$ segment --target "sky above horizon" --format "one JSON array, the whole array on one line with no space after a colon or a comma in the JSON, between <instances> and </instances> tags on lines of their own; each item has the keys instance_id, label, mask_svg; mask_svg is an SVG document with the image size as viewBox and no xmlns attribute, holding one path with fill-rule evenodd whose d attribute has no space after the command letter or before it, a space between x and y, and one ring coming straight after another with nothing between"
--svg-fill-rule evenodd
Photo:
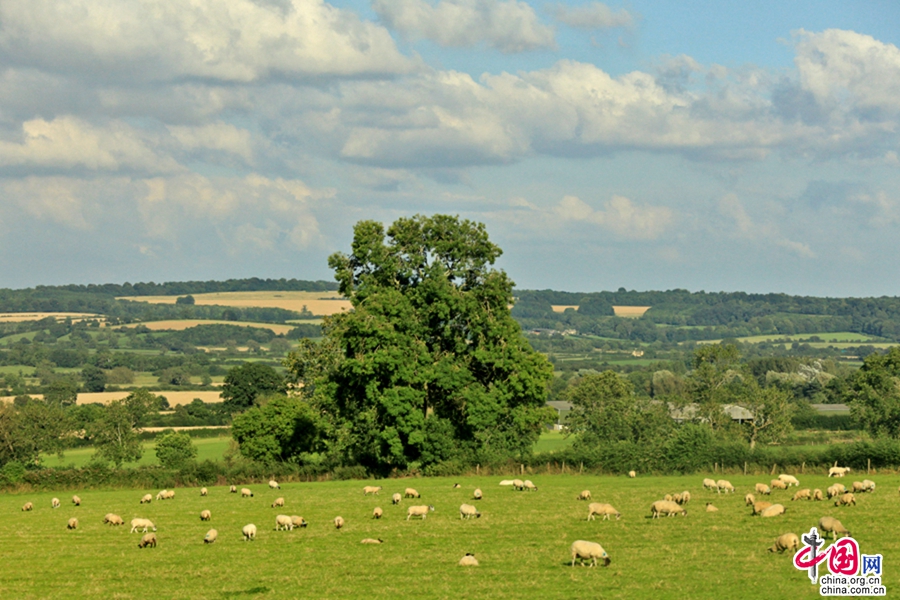
<instances>
[{"instance_id":1,"label":"sky above horizon","mask_svg":"<svg viewBox=\"0 0 900 600\"><path fill-rule=\"evenodd\" d=\"M900 296L900 98L900 4L889 0L727 3L709 0L602 2L495 0L118 0L2 0L0 18L0 289L46 284L202 280L253 277L331 279L327 255L349 251L353 225L364 218L389 223L404 215L446 213L481 222L505 253L498 262L520 289L749 291L828 296Z\"/></svg>"}]
</instances>

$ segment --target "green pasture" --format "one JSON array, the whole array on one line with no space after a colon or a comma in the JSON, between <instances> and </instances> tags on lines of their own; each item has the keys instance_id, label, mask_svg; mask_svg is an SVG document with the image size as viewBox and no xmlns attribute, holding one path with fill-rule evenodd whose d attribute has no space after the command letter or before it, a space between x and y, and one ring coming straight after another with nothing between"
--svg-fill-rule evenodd
<instances>
[{"instance_id":1,"label":"green pasture","mask_svg":"<svg viewBox=\"0 0 900 600\"><path fill-rule=\"evenodd\" d=\"M93 447L82 447L65 451L64 456L61 460L57 455L42 455L42 465L51 468L72 466L79 468L86 466L90 461L96 451ZM211 438L192 438L192 442L197 448L198 452L197 461L207 460L221 461L231 439L230 435ZM143 457L135 463L129 463L125 466L147 466L159 464L155 452L155 441L145 441L143 445Z\"/></svg>"},{"instance_id":2,"label":"green pasture","mask_svg":"<svg viewBox=\"0 0 900 600\"><path fill-rule=\"evenodd\" d=\"M81 491L82 506L73 506L70 492L23 492L0 495L0 556L0 590L9 598L257 598L621 598L676 599L819 598L818 588L792 566L790 555L766 552L776 536L786 532L805 533L824 515L838 516L853 533L863 553L883 555L883 581L890 595L900 590L897 492L900 476L870 476L879 485L876 493L859 495L857 506L837 508L829 502L789 501L793 492L775 491L769 500L785 504L788 513L770 520L751 516L743 497L762 476L729 476L738 493L722 495L701 488L702 476L642 477L635 478L570 475L527 475L539 488L537 492L519 492L497 485L505 476L407 479L283 484L283 490L271 490L264 484L248 485L255 497L243 499L223 486L211 487L208 497L200 497L198 488L178 488L174 499L140 506L139 497L156 489ZM601 542L613 561L608 568L570 567L569 545L579 539ZM109 511L129 521L136 517L150 518L157 526L158 548L138 549L139 534L101 522ZM649 519L649 504L667 494L685 490L692 494L687 517ZM575 499L584 488L592 491L594 501L612 503L623 515L620 521L587 521L587 503ZM275 514L303 515L309 528L274 532ZM436 508L425 520L405 520L408 505L429 503ZM414 486L423 497L392 506L389 495ZM799 475L802 487L825 489L832 481L823 475ZM460 521L458 507L463 501L476 504L483 518ZM242 541L241 528L250 522L258 526L256 541ZM456 562L469 551L482 563L474 568L458 567ZM203 536L209 528L217 528L220 537L214 545L203 545ZM378 496L363 496L364 484L385 486ZM384 545L360 545L362 538L381 538ZM484 490L484 500L470 501L475 487ZM269 508L278 495L285 498L285 508ZM69 517L79 518L79 529L66 530ZM370 518L376 505L385 511L381 521ZM211 523L198 520L202 509L211 510ZM346 526L337 531L331 522L340 514ZM713 502L720 512L705 513L705 502ZM52 496L62 499L62 508L50 509ZM27 500L35 504L33 512L19 510Z\"/></svg>"},{"instance_id":3,"label":"green pasture","mask_svg":"<svg viewBox=\"0 0 900 600\"><path fill-rule=\"evenodd\" d=\"M807 343L812 347L833 347L838 348L855 347L861 345L870 345L881 348L889 348L898 344L887 342L883 338L854 332L823 332L819 333L809 333L786 335L770 334L733 338L744 343L774 343L787 341L792 342ZM696 341L697 344L716 344L721 343L721 339L715 340ZM809 341L814 337L818 337L820 341Z\"/></svg>"}]
</instances>

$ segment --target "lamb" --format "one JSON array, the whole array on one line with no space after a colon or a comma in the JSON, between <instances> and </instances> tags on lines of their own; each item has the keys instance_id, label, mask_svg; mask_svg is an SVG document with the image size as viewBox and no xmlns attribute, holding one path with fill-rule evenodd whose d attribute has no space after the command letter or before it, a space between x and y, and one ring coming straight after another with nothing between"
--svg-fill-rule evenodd
<instances>
[{"instance_id":1,"label":"lamb","mask_svg":"<svg viewBox=\"0 0 900 600\"><path fill-rule=\"evenodd\" d=\"M140 501L140 504L149 503L153 502L152 501L152 495L148 493L149 494L144 495Z\"/></svg>"},{"instance_id":2,"label":"lamb","mask_svg":"<svg viewBox=\"0 0 900 600\"><path fill-rule=\"evenodd\" d=\"M419 517L424 521L429 511L430 512L434 512L434 505L417 505L408 507L408 515L406 520L409 521L410 518L414 516Z\"/></svg>"},{"instance_id":3,"label":"lamb","mask_svg":"<svg viewBox=\"0 0 900 600\"><path fill-rule=\"evenodd\" d=\"M709 478L705 478L704 480L703 478L703 485L704 489L711 489L709 490L715 489L717 490L718 488L715 480Z\"/></svg>"},{"instance_id":4,"label":"lamb","mask_svg":"<svg viewBox=\"0 0 900 600\"><path fill-rule=\"evenodd\" d=\"M786 490L788 486L787 485L784 481L778 479L774 479L769 483L771 483L771 487L774 489Z\"/></svg>"},{"instance_id":5,"label":"lamb","mask_svg":"<svg viewBox=\"0 0 900 600\"><path fill-rule=\"evenodd\" d=\"M483 496L482 491L480 488L478 488L474 490L473 495L473 499L476 500L481 500Z\"/></svg>"},{"instance_id":6,"label":"lamb","mask_svg":"<svg viewBox=\"0 0 900 600\"><path fill-rule=\"evenodd\" d=\"M73 495L72 499L72 503L76 506L80 506L81 502L81 500L79 496L75 495Z\"/></svg>"},{"instance_id":7,"label":"lamb","mask_svg":"<svg viewBox=\"0 0 900 600\"><path fill-rule=\"evenodd\" d=\"M361 541L362 544L382 544L384 540L380 539L366 538L362 540Z\"/></svg>"},{"instance_id":8,"label":"lamb","mask_svg":"<svg viewBox=\"0 0 900 600\"><path fill-rule=\"evenodd\" d=\"M839 467L835 466L830 468L828 473L828 477L844 477L846 473L851 471L851 467Z\"/></svg>"},{"instance_id":9,"label":"lamb","mask_svg":"<svg viewBox=\"0 0 900 600\"><path fill-rule=\"evenodd\" d=\"M474 555L468 552L464 557L462 557L458 563L459 566L479 566L478 562Z\"/></svg>"},{"instance_id":10,"label":"lamb","mask_svg":"<svg viewBox=\"0 0 900 600\"><path fill-rule=\"evenodd\" d=\"M786 549L794 551L799 550L800 544L798 536L793 533L785 533L776 538L775 544L767 550L770 552L778 552L782 555Z\"/></svg>"},{"instance_id":11,"label":"lamb","mask_svg":"<svg viewBox=\"0 0 900 600\"><path fill-rule=\"evenodd\" d=\"M78 519L73 517L69 519L67 525L67 529L73 530L78 528Z\"/></svg>"},{"instance_id":12,"label":"lamb","mask_svg":"<svg viewBox=\"0 0 900 600\"><path fill-rule=\"evenodd\" d=\"M308 522L301 516L292 515L291 518L293 526L299 528L307 528Z\"/></svg>"},{"instance_id":13,"label":"lamb","mask_svg":"<svg viewBox=\"0 0 900 600\"><path fill-rule=\"evenodd\" d=\"M590 567L596 566L598 559L603 559L604 566L608 566L611 561L607 553L600 544L582 540L577 540L571 545L570 550L572 557L572 566L574 567L576 559L586 560L590 560Z\"/></svg>"},{"instance_id":14,"label":"lamb","mask_svg":"<svg viewBox=\"0 0 900 600\"><path fill-rule=\"evenodd\" d=\"M757 515L761 513L766 509L772 506L772 503L764 501L759 501L755 503L754 502L752 514Z\"/></svg>"},{"instance_id":15,"label":"lamb","mask_svg":"<svg viewBox=\"0 0 900 600\"><path fill-rule=\"evenodd\" d=\"M418 498L422 497L420 495L415 489L411 488L406 488L404 496L406 498Z\"/></svg>"},{"instance_id":16,"label":"lamb","mask_svg":"<svg viewBox=\"0 0 900 600\"><path fill-rule=\"evenodd\" d=\"M156 495L156 500L159 501L167 498L167 490L163 489Z\"/></svg>"},{"instance_id":17,"label":"lamb","mask_svg":"<svg viewBox=\"0 0 900 600\"><path fill-rule=\"evenodd\" d=\"M210 529L204 537L204 544L210 544L214 543L217 539L218 534L216 529Z\"/></svg>"},{"instance_id":18,"label":"lamb","mask_svg":"<svg viewBox=\"0 0 900 600\"><path fill-rule=\"evenodd\" d=\"M275 521L275 530L286 530L293 531L293 522L290 516L284 515L277 515Z\"/></svg>"},{"instance_id":19,"label":"lamb","mask_svg":"<svg viewBox=\"0 0 900 600\"><path fill-rule=\"evenodd\" d=\"M524 490L529 491L537 491L538 489L536 485L534 484L529 480L526 480L523 482Z\"/></svg>"},{"instance_id":20,"label":"lamb","mask_svg":"<svg viewBox=\"0 0 900 600\"><path fill-rule=\"evenodd\" d=\"M108 524L114 526L124 525L124 521L121 517L113 513L109 513L105 515L103 522Z\"/></svg>"},{"instance_id":21,"label":"lamb","mask_svg":"<svg viewBox=\"0 0 900 600\"><path fill-rule=\"evenodd\" d=\"M280 484L276 481L271 479L268 483L270 489L281 489Z\"/></svg>"},{"instance_id":22,"label":"lamb","mask_svg":"<svg viewBox=\"0 0 900 600\"><path fill-rule=\"evenodd\" d=\"M480 518L481 514L474 506L467 504L462 504L459 509L461 519L468 519L474 516L476 518Z\"/></svg>"},{"instance_id":23,"label":"lamb","mask_svg":"<svg viewBox=\"0 0 900 600\"><path fill-rule=\"evenodd\" d=\"M876 486L875 482L867 479L865 479L862 483L864 487L864 491L867 492L874 492Z\"/></svg>"},{"instance_id":24,"label":"lamb","mask_svg":"<svg viewBox=\"0 0 900 600\"><path fill-rule=\"evenodd\" d=\"M235 485L231 485L230 488L230 493L237 493L237 488Z\"/></svg>"},{"instance_id":25,"label":"lamb","mask_svg":"<svg viewBox=\"0 0 900 600\"><path fill-rule=\"evenodd\" d=\"M135 533L138 529L145 533L150 529L156 531L157 529L153 523L149 519L139 518L135 518L131 520L131 525L132 527L130 533Z\"/></svg>"},{"instance_id":26,"label":"lamb","mask_svg":"<svg viewBox=\"0 0 900 600\"><path fill-rule=\"evenodd\" d=\"M208 510L202 510L200 514L200 520L203 521L207 521L211 520L211 512Z\"/></svg>"},{"instance_id":27,"label":"lamb","mask_svg":"<svg viewBox=\"0 0 900 600\"><path fill-rule=\"evenodd\" d=\"M766 518L778 516L783 514L787 511L784 506L780 504L774 504L761 512L760 515L761 517Z\"/></svg>"},{"instance_id":28,"label":"lamb","mask_svg":"<svg viewBox=\"0 0 900 600\"><path fill-rule=\"evenodd\" d=\"M712 504L711 502L707 502L706 505L706 512L718 512L719 509Z\"/></svg>"},{"instance_id":29,"label":"lamb","mask_svg":"<svg viewBox=\"0 0 900 600\"><path fill-rule=\"evenodd\" d=\"M156 548L157 544L157 539L155 533L146 533L142 538L138 545L139 548L152 547Z\"/></svg>"},{"instance_id":30,"label":"lamb","mask_svg":"<svg viewBox=\"0 0 900 600\"><path fill-rule=\"evenodd\" d=\"M628 472L628 477L631 478L635 478L636 476L636 472L633 470L632 470Z\"/></svg>"},{"instance_id":31,"label":"lamb","mask_svg":"<svg viewBox=\"0 0 900 600\"><path fill-rule=\"evenodd\" d=\"M364 489L364 495L369 495L370 493L377 496L378 492L382 489L382 486L365 486Z\"/></svg>"},{"instance_id":32,"label":"lamb","mask_svg":"<svg viewBox=\"0 0 900 600\"><path fill-rule=\"evenodd\" d=\"M833 539L836 539L837 534L843 534L852 538L851 532L845 528L839 520L829 516L821 517L818 523L818 528L826 533L825 537L827 538L827 533L831 531Z\"/></svg>"},{"instance_id":33,"label":"lamb","mask_svg":"<svg viewBox=\"0 0 900 600\"><path fill-rule=\"evenodd\" d=\"M763 483L755 483L755 493L762 495L770 495L771 491L770 487Z\"/></svg>"},{"instance_id":34,"label":"lamb","mask_svg":"<svg viewBox=\"0 0 900 600\"><path fill-rule=\"evenodd\" d=\"M611 516L615 516L617 521L621 518L621 514L613 507L609 504L603 503L591 503L589 506L589 511L588 520L595 520L595 515L603 515L603 520L609 520Z\"/></svg>"},{"instance_id":35,"label":"lamb","mask_svg":"<svg viewBox=\"0 0 900 600\"><path fill-rule=\"evenodd\" d=\"M788 486L786 487L795 486L799 487L799 481L793 476L785 474L780 474L778 477L779 480L785 483Z\"/></svg>"},{"instance_id":36,"label":"lamb","mask_svg":"<svg viewBox=\"0 0 900 600\"><path fill-rule=\"evenodd\" d=\"M816 501L822 501L823 499L823 492L819 489L818 488L813 491L813 495L812 499Z\"/></svg>"},{"instance_id":37,"label":"lamb","mask_svg":"<svg viewBox=\"0 0 900 600\"><path fill-rule=\"evenodd\" d=\"M34 507L32 502L26 502L22 507L21 511L25 512L28 511L32 511Z\"/></svg>"},{"instance_id":38,"label":"lamb","mask_svg":"<svg viewBox=\"0 0 900 600\"><path fill-rule=\"evenodd\" d=\"M837 506L852 505L856 505L855 497L853 493L848 492L842 495L835 501L834 505Z\"/></svg>"},{"instance_id":39,"label":"lamb","mask_svg":"<svg viewBox=\"0 0 900 600\"><path fill-rule=\"evenodd\" d=\"M200 491L200 495L202 496L206 496L208 495L208 491L206 487L202 487Z\"/></svg>"},{"instance_id":40,"label":"lamb","mask_svg":"<svg viewBox=\"0 0 900 600\"><path fill-rule=\"evenodd\" d=\"M51 507L55 509L60 507L60 500L57 498L52 498L51 503Z\"/></svg>"},{"instance_id":41,"label":"lamb","mask_svg":"<svg viewBox=\"0 0 900 600\"><path fill-rule=\"evenodd\" d=\"M655 502L651 506L651 510L652 518L659 518L659 514L664 514L670 517L680 513L683 517L687 514L686 510L681 507L677 504L671 501L660 500Z\"/></svg>"},{"instance_id":42,"label":"lamb","mask_svg":"<svg viewBox=\"0 0 900 600\"><path fill-rule=\"evenodd\" d=\"M394 493L392 497L392 504L396 505L400 503L402 498L400 494L398 493Z\"/></svg>"},{"instance_id":43,"label":"lamb","mask_svg":"<svg viewBox=\"0 0 900 600\"><path fill-rule=\"evenodd\" d=\"M811 491L807 488L808 489L799 490L793 495L792 501L804 499L809 500L811 499Z\"/></svg>"},{"instance_id":44,"label":"lamb","mask_svg":"<svg viewBox=\"0 0 900 600\"><path fill-rule=\"evenodd\" d=\"M344 519L339 516L334 518L334 525L336 529L340 530L344 525Z\"/></svg>"},{"instance_id":45,"label":"lamb","mask_svg":"<svg viewBox=\"0 0 900 600\"><path fill-rule=\"evenodd\" d=\"M244 541L254 541L257 533L257 527L253 524L249 524L242 527L242 532Z\"/></svg>"},{"instance_id":46,"label":"lamb","mask_svg":"<svg viewBox=\"0 0 900 600\"><path fill-rule=\"evenodd\" d=\"M284 505L284 497L280 497L275 499L271 506L272 508L279 507L283 507Z\"/></svg>"},{"instance_id":47,"label":"lamb","mask_svg":"<svg viewBox=\"0 0 900 600\"><path fill-rule=\"evenodd\" d=\"M691 498L691 495L689 491L683 491L680 495L681 499L680 504L684 505L690 502Z\"/></svg>"},{"instance_id":48,"label":"lamb","mask_svg":"<svg viewBox=\"0 0 900 600\"><path fill-rule=\"evenodd\" d=\"M576 500L590 500L592 499L591 494L589 490L584 490L577 496Z\"/></svg>"},{"instance_id":49,"label":"lamb","mask_svg":"<svg viewBox=\"0 0 900 600\"><path fill-rule=\"evenodd\" d=\"M383 510L379 507L375 507L373 511L373 519L381 519L383 515Z\"/></svg>"},{"instance_id":50,"label":"lamb","mask_svg":"<svg viewBox=\"0 0 900 600\"><path fill-rule=\"evenodd\" d=\"M241 491L241 497L253 497L254 495L253 493L250 489L246 488L242 488Z\"/></svg>"},{"instance_id":51,"label":"lamb","mask_svg":"<svg viewBox=\"0 0 900 600\"><path fill-rule=\"evenodd\" d=\"M717 492L725 489L725 493L730 493L728 492L734 493L735 489L733 485L729 481L725 480L718 480L716 483L717 488Z\"/></svg>"},{"instance_id":52,"label":"lamb","mask_svg":"<svg viewBox=\"0 0 900 600\"><path fill-rule=\"evenodd\" d=\"M513 487L515 490L522 491L524 490L524 483L522 480L518 479L514 479L513 482Z\"/></svg>"}]
</instances>

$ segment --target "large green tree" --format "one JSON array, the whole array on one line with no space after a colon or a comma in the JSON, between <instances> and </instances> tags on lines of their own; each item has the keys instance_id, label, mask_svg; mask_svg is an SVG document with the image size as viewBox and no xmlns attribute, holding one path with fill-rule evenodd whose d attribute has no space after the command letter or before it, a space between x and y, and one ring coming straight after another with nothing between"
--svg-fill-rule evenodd
<instances>
[{"instance_id":1,"label":"large green tree","mask_svg":"<svg viewBox=\"0 0 900 600\"><path fill-rule=\"evenodd\" d=\"M232 412L239 412L251 408L259 397L274 394L283 394L286 390L286 385L284 377L271 367L262 363L248 362L230 370L225 378L221 394L224 401L225 408Z\"/></svg>"},{"instance_id":2,"label":"large green tree","mask_svg":"<svg viewBox=\"0 0 900 600\"><path fill-rule=\"evenodd\" d=\"M142 445L138 435L138 425L142 417L149 412L157 409L159 405L159 398L141 387L122 400L113 401L106 405L98 419L90 423L88 430L97 452L97 456L114 464L118 467L125 462L132 462L140 459L143 453Z\"/></svg>"},{"instance_id":3,"label":"large green tree","mask_svg":"<svg viewBox=\"0 0 900 600\"><path fill-rule=\"evenodd\" d=\"M185 466L196 458L198 451L188 434L173 431L169 431L158 436L156 442L156 455L161 465L166 468L177 469Z\"/></svg>"},{"instance_id":4,"label":"large green tree","mask_svg":"<svg viewBox=\"0 0 900 600\"><path fill-rule=\"evenodd\" d=\"M303 454L317 450L320 438L318 417L310 404L299 398L278 395L267 397L263 405L253 407L234 417L232 428L233 439L240 444L241 455L256 461L265 463L299 461Z\"/></svg>"},{"instance_id":5,"label":"large green tree","mask_svg":"<svg viewBox=\"0 0 900 600\"><path fill-rule=\"evenodd\" d=\"M552 420L544 404L552 369L544 357L533 350L510 315L513 283L502 270L491 268L502 250L490 241L483 225L447 215L419 216L400 219L387 228L374 221L361 221L355 226L350 255L336 254L328 258L343 295L350 299L354 310L334 316L323 325L327 342L336 348L336 353L324 352L325 368L314 367L316 357L307 352L304 360L293 360L297 380L316 378L315 393L307 396L329 423L332 450L340 453L342 460L380 470L430 464L453 459L470 460L482 457L502 457L529 452L545 421Z\"/></svg>"},{"instance_id":6,"label":"large green tree","mask_svg":"<svg viewBox=\"0 0 900 600\"><path fill-rule=\"evenodd\" d=\"M867 356L862 367L849 378L848 386L844 393L844 400L849 404L853 418L874 435L885 435L895 438L900 437L900 348L894 347L886 354L875 353Z\"/></svg>"}]
</instances>

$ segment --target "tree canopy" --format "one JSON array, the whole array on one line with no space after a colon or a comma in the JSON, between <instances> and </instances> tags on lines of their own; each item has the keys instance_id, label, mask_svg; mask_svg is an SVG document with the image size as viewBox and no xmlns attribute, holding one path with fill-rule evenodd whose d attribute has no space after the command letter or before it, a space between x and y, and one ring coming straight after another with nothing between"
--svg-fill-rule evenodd
<instances>
[{"instance_id":1,"label":"tree canopy","mask_svg":"<svg viewBox=\"0 0 900 600\"><path fill-rule=\"evenodd\" d=\"M221 394L227 409L233 412L239 412L251 408L259 397L274 394L283 394L285 390L285 382L284 377L271 367L262 363L248 362L229 371L225 378Z\"/></svg>"}]
</instances>

